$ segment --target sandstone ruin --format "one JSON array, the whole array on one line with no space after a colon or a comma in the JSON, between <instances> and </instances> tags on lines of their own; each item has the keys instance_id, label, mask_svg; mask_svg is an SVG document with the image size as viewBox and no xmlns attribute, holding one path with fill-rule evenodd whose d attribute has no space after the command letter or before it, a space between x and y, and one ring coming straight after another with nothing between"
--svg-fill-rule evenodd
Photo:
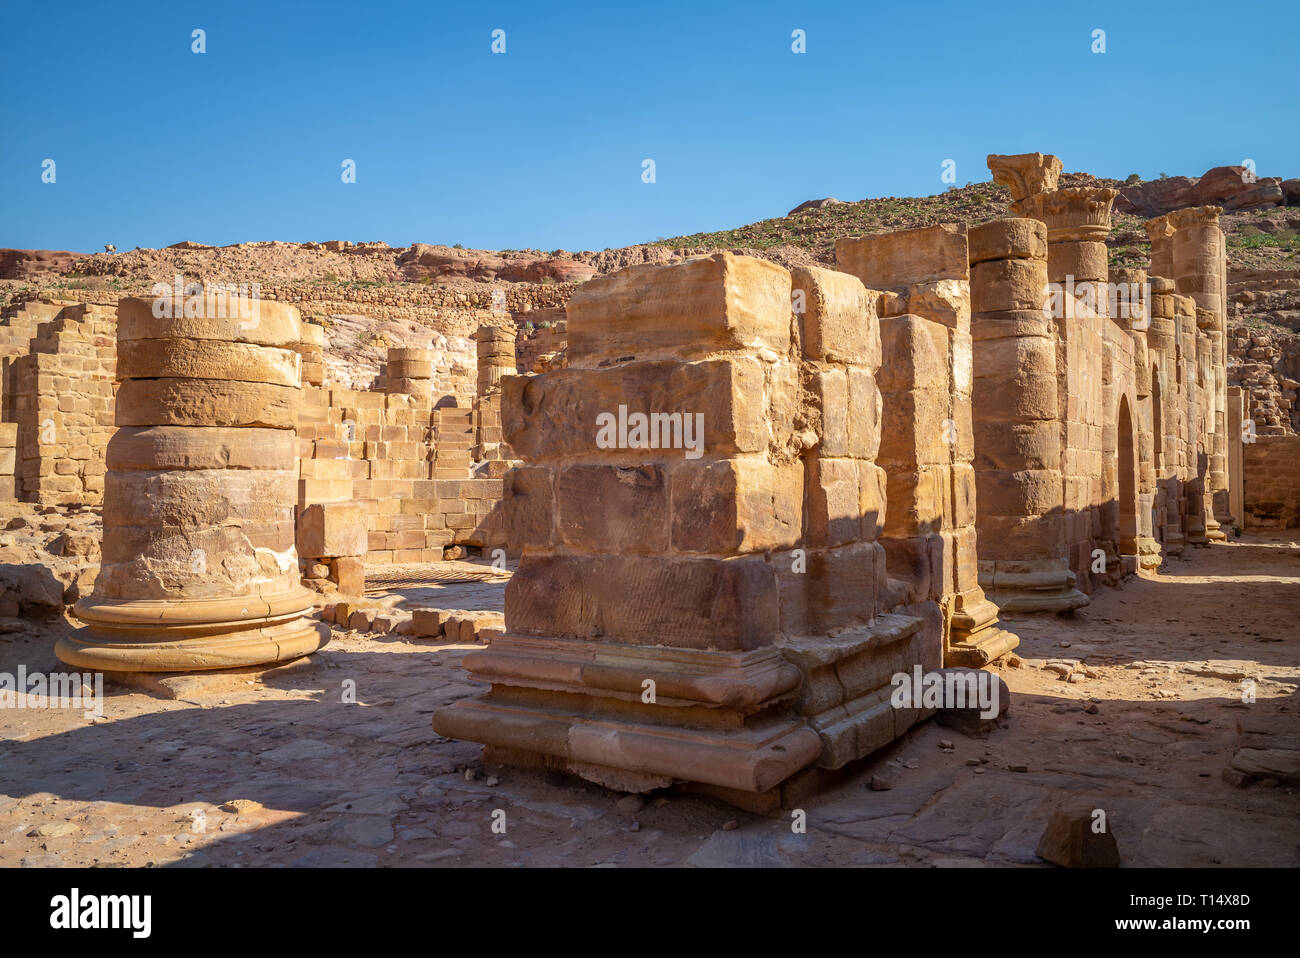
<instances>
[{"instance_id":1,"label":"sandstone ruin","mask_svg":"<svg viewBox=\"0 0 1300 958\"><path fill-rule=\"evenodd\" d=\"M1013 215L977 226L935 225L837 240L834 267L790 266L728 251L638 263L601 275L566 269L543 307L566 317L526 337L498 314L473 330L474 369L425 343L388 347L384 370L365 388L332 381L325 330L287 302L261 299L256 320L220 315L205 286L196 312L175 298L160 318L157 298L124 297L115 306L29 300L4 314L0 492L16 501L103 512L102 564L72 612L85 627L55 650L69 666L120 673L207 671L284 663L322 648L331 622L380 630L364 595L391 568L498 554L513 561L502 620L432 610L407 630L488 642L463 664L488 690L439 708L431 721L439 734L483 744L487 761L561 770L618 790L642 793L682 782L745 806L772 806L893 742L934 709L892 702L893 676L956 667L978 670L1014 652L1020 637L1000 616L1080 610L1097 591L1245 528L1286 528L1300 522L1300 450L1294 428L1296 382L1275 367L1272 344L1229 326L1229 281L1218 206L1182 208L1147 221L1152 253L1146 270L1111 267L1106 246L1116 189L1060 185L1060 159L1027 154L988 157L994 180L1010 189ZM1230 386L1230 358L1259 360Z\"/></svg>"}]
</instances>

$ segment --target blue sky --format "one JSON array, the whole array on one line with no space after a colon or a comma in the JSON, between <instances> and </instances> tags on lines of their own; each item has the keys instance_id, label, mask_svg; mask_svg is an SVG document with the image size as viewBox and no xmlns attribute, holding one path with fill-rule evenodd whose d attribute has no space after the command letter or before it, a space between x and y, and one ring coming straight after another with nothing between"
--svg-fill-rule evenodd
<instances>
[{"instance_id":1,"label":"blue sky","mask_svg":"<svg viewBox=\"0 0 1300 958\"><path fill-rule=\"evenodd\" d=\"M1066 169L1111 176L1192 174L1252 157L1260 175L1300 176L1300 128L1295 110L1298 3L925 2L516 4L301 2L0 2L0 247L79 250L163 246L183 240L220 244L269 239L457 243L474 248L599 249L747 223L782 214L804 199L833 195L845 199L939 193L942 162L954 159L958 184L986 179L985 154L1040 150L1061 155ZM206 54L191 53L193 29L206 30ZM492 30L506 31L506 53L491 53ZM793 29L805 30L807 53L791 52ZM1106 30L1106 53L1091 53L1094 29ZM340 182L344 159L356 162L356 183ZM641 182L645 158L656 163L656 183ZM46 158L55 160L55 184L40 180Z\"/></svg>"}]
</instances>

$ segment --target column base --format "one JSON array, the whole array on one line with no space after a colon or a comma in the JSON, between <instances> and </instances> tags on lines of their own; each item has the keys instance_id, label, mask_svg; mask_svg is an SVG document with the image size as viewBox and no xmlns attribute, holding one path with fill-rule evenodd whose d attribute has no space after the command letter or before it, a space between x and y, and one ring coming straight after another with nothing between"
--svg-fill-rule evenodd
<instances>
[{"instance_id":1,"label":"column base","mask_svg":"<svg viewBox=\"0 0 1300 958\"><path fill-rule=\"evenodd\" d=\"M998 607L984 596L979 590L975 590L976 602L962 602L961 611L954 612L951 618L949 639L944 654L944 667L971 667L982 668L1018 646L1020 638L1012 632L996 627Z\"/></svg>"},{"instance_id":2,"label":"column base","mask_svg":"<svg viewBox=\"0 0 1300 958\"><path fill-rule=\"evenodd\" d=\"M894 708L891 702L894 674L911 672L916 663L928 668L932 665L921 660L925 621L917 616L879 614L871 625L849 628L833 636L795 637L787 640L780 650L787 660L797 666L802 677L797 710L822 740L815 766L835 770L888 744L929 713L922 708Z\"/></svg>"},{"instance_id":3,"label":"column base","mask_svg":"<svg viewBox=\"0 0 1300 958\"><path fill-rule=\"evenodd\" d=\"M535 763L564 770L607 787L643 792L685 780L745 792L764 793L820 757L823 742L804 720L792 714L800 674L774 647L740 653L617 644L510 634L495 639L488 649L468 654L463 662L475 680L491 682L489 693L480 699L462 700L435 713L432 726L440 735L483 743L490 757L515 764Z\"/></svg>"},{"instance_id":4,"label":"column base","mask_svg":"<svg viewBox=\"0 0 1300 958\"><path fill-rule=\"evenodd\" d=\"M1069 612L1089 604L1090 598L1075 587L1077 576L1058 561L1051 560L1043 562L981 562L979 582L988 600L994 603L1001 612L1037 613L1042 612Z\"/></svg>"},{"instance_id":5,"label":"column base","mask_svg":"<svg viewBox=\"0 0 1300 958\"><path fill-rule=\"evenodd\" d=\"M1160 543L1151 537L1141 536L1137 538L1138 565L1141 570L1152 571L1158 568L1162 562L1161 547Z\"/></svg>"},{"instance_id":6,"label":"column base","mask_svg":"<svg viewBox=\"0 0 1300 958\"><path fill-rule=\"evenodd\" d=\"M312 593L300 587L276 595L194 600L113 600L91 596L76 603L72 613L87 625L58 641L54 651L59 660L78 669L114 672L186 672L255 666L292 660L320 649L329 641L329 626L307 617L312 611Z\"/></svg>"}]
</instances>

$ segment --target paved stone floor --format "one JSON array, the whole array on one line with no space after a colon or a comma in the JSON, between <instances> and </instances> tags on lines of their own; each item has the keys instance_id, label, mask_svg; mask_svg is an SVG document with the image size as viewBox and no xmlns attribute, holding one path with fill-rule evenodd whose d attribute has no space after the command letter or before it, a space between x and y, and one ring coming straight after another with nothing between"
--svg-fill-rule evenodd
<instances>
[{"instance_id":1,"label":"paved stone floor","mask_svg":"<svg viewBox=\"0 0 1300 958\"><path fill-rule=\"evenodd\" d=\"M751 815L704 797L669 790L641 802L567 777L482 766L479 746L440 738L430 729L432 711L477 690L459 664L468 647L427 644L396 635L369 637L336 629L331 643L308 667L187 683L174 701L126 688L109 688L102 719L65 709L0 709L0 865L8 866L661 865L1028 865L1051 810L1076 803L1105 809L1126 865L1300 865L1300 805L1294 785L1258 783L1239 789L1223 779L1242 718L1293 739L1300 730L1300 553L1291 533L1253 538L1171 559L1162 575L1102 590L1075 617L1019 617L1007 623L1022 636L1020 667L1000 669L1014 696L1005 726L978 740L927 723L865 762L839 785L805 802L807 833L792 832L790 812ZM0 635L0 673L61 671L50 649L66 622ZM502 583L441 584L428 596L389 591L394 602L500 609ZM1256 681L1256 704L1241 704L1242 678Z\"/></svg>"}]
</instances>

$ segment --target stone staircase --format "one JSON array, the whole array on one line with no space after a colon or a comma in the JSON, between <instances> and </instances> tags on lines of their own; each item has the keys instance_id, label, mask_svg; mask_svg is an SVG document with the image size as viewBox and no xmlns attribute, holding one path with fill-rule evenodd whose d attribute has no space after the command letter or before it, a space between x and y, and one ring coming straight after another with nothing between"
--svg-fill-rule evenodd
<instances>
[{"instance_id":1,"label":"stone staircase","mask_svg":"<svg viewBox=\"0 0 1300 958\"><path fill-rule=\"evenodd\" d=\"M434 438L433 479L464 479L470 476L472 458L471 451L475 440L472 409L465 407L443 407L434 410Z\"/></svg>"}]
</instances>

